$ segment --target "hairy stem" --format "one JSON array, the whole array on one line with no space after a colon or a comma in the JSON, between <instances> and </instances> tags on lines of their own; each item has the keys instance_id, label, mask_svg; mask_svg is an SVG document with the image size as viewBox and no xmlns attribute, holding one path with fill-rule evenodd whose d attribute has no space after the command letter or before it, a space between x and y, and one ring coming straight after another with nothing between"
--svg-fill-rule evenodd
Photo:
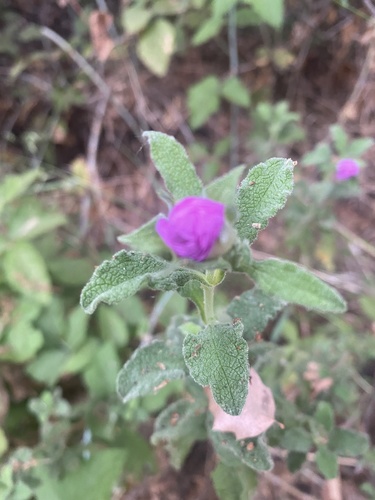
<instances>
[{"instance_id":1,"label":"hairy stem","mask_svg":"<svg viewBox=\"0 0 375 500\"><path fill-rule=\"evenodd\" d=\"M208 286L203 286L204 298L204 308L205 316L204 320L207 324L212 323L215 321L214 307L214 287Z\"/></svg>"}]
</instances>

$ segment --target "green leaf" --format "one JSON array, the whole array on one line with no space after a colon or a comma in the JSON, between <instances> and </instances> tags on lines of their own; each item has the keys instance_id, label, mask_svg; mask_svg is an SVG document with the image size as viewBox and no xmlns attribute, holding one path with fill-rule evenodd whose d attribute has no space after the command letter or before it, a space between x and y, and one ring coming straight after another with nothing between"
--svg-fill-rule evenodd
<instances>
[{"instance_id":1,"label":"green leaf","mask_svg":"<svg viewBox=\"0 0 375 500\"><path fill-rule=\"evenodd\" d=\"M207 319L205 313L204 298L204 294L201 282L195 279L189 281L178 289L178 293L184 297L189 299L196 305L203 320L206 321Z\"/></svg>"},{"instance_id":2,"label":"green leaf","mask_svg":"<svg viewBox=\"0 0 375 500\"><path fill-rule=\"evenodd\" d=\"M149 131L142 134L147 139L150 145L151 157L154 163L164 180L166 186L172 195L175 202L188 196L200 196L202 192L202 185L201 181L197 175L194 167L190 161L186 152L182 145L171 136L158 132Z\"/></svg>"},{"instance_id":3,"label":"green leaf","mask_svg":"<svg viewBox=\"0 0 375 500\"><path fill-rule=\"evenodd\" d=\"M0 457L7 451L8 447L8 441L6 436L5 433L1 427L0 429ZM0 492L1 494L1 490L2 476L0 472L0 474Z\"/></svg>"},{"instance_id":4,"label":"green leaf","mask_svg":"<svg viewBox=\"0 0 375 500\"><path fill-rule=\"evenodd\" d=\"M122 250L114 255L112 259L105 261L97 268L89 281L82 291L81 296L81 305L88 314L93 313L100 302L104 302L110 305L118 303L125 298L135 294L147 280L151 274L167 268L168 264L167 262L152 256L138 252L129 252Z\"/></svg>"},{"instance_id":5,"label":"green leaf","mask_svg":"<svg viewBox=\"0 0 375 500\"><path fill-rule=\"evenodd\" d=\"M56 482L56 488L58 492L58 498L75 499L89 498L97 500L108 500L111 496L115 487L119 481L124 469L124 464L127 457L127 451L123 449L104 449L90 451L90 458L78 465L68 474L62 479Z\"/></svg>"},{"instance_id":6,"label":"green leaf","mask_svg":"<svg viewBox=\"0 0 375 500\"><path fill-rule=\"evenodd\" d=\"M252 438L238 441L232 433L225 433L211 431L209 435L216 452L223 463L229 466L237 467L243 464L257 471L267 471L273 468L273 462L267 447L264 436L262 435L256 438Z\"/></svg>"},{"instance_id":7,"label":"green leaf","mask_svg":"<svg viewBox=\"0 0 375 500\"><path fill-rule=\"evenodd\" d=\"M96 351L83 375L85 382L89 389L90 394L92 398L106 398L115 394L115 383L116 377L120 368L120 364L116 349L111 343L107 342L99 347Z\"/></svg>"},{"instance_id":8,"label":"green leaf","mask_svg":"<svg viewBox=\"0 0 375 500\"><path fill-rule=\"evenodd\" d=\"M49 386L53 386L59 378L62 373L62 367L68 356L68 353L60 349L52 349L40 353L27 367L26 373L39 382Z\"/></svg>"},{"instance_id":9,"label":"green leaf","mask_svg":"<svg viewBox=\"0 0 375 500\"><path fill-rule=\"evenodd\" d=\"M9 226L9 239L14 240L18 240L25 239L30 240L42 235L50 232L57 227L67 223L67 218L62 214L48 210L34 198L23 200L21 206L14 206L14 210L11 214L11 220Z\"/></svg>"},{"instance_id":10,"label":"green leaf","mask_svg":"<svg viewBox=\"0 0 375 500\"><path fill-rule=\"evenodd\" d=\"M89 318L79 306L77 306L68 314L67 330L64 336L64 340L70 349L74 350L81 346L85 339L87 335L88 326Z\"/></svg>"},{"instance_id":11,"label":"green leaf","mask_svg":"<svg viewBox=\"0 0 375 500\"><path fill-rule=\"evenodd\" d=\"M53 278L57 283L70 287L79 287L84 285L90 277L93 265L88 258L81 258L65 257L60 255L56 260L52 260L48 259L47 264L50 272Z\"/></svg>"},{"instance_id":12,"label":"green leaf","mask_svg":"<svg viewBox=\"0 0 375 500\"><path fill-rule=\"evenodd\" d=\"M170 252L155 230L156 221L158 220L159 216L157 216L152 219L137 229L126 235L122 235L117 238L120 243L130 246L134 250L143 251L141 252L156 254L164 254Z\"/></svg>"},{"instance_id":13,"label":"green leaf","mask_svg":"<svg viewBox=\"0 0 375 500\"><path fill-rule=\"evenodd\" d=\"M193 45L196 46L200 45L217 36L219 33L223 25L223 18L213 16L200 25L200 27L193 37L192 42Z\"/></svg>"},{"instance_id":14,"label":"green leaf","mask_svg":"<svg viewBox=\"0 0 375 500\"><path fill-rule=\"evenodd\" d=\"M319 470L323 475L327 479L332 479L338 476L338 464L336 455L332 451L328 450L326 446L320 446L316 454L316 464Z\"/></svg>"},{"instance_id":15,"label":"green leaf","mask_svg":"<svg viewBox=\"0 0 375 500\"><path fill-rule=\"evenodd\" d=\"M270 218L276 215L277 211L283 207L293 188L293 163L291 159L276 158L272 158L262 163L251 169L246 177L242 182L238 190L237 197L237 205L240 216L236 226L240 237L248 239L251 244L257 238L258 232L266 227Z\"/></svg>"},{"instance_id":16,"label":"green leaf","mask_svg":"<svg viewBox=\"0 0 375 500\"><path fill-rule=\"evenodd\" d=\"M347 157L352 158L357 158L361 156L369 149L374 145L374 139L367 137L359 138L354 140L348 144L347 144L345 149L342 153Z\"/></svg>"},{"instance_id":17,"label":"green leaf","mask_svg":"<svg viewBox=\"0 0 375 500\"><path fill-rule=\"evenodd\" d=\"M330 433L328 444L328 448L336 454L349 457L355 457L365 454L369 448L369 440L368 435L360 432L349 429L335 428Z\"/></svg>"},{"instance_id":18,"label":"green leaf","mask_svg":"<svg viewBox=\"0 0 375 500\"><path fill-rule=\"evenodd\" d=\"M245 3L251 4L255 12L261 19L264 22L275 28L281 28L283 23L284 15L284 0L244 0L244 4Z\"/></svg>"},{"instance_id":19,"label":"green leaf","mask_svg":"<svg viewBox=\"0 0 375 500\"><path fill-rule=\"evenodd\" d=\"M245 403L247 397L249 372L247 343L242 337L243 325L239 322L234 324L219 324L209 325L197 335L186 334L183 347L183 355L191 376L197 383L203 386L210 386L215 400L224 411L231 415L239 415Z\"/></svg>"},{"instance_id":20,"label":"green leaf","mask_svg":"<svg viewBox=\"0 0 375 500\"><path fill-rule=\"evenodd\" d=\"M302 453L309 452L313 444L311 435L303 428L293 428L285 431L281 440L281 446L286 449L290 451L294 451Z\"/></svg>"},{"instance_id":21,"label":"green leaf","mask_svg":"<svg viewBox=\"0 0 375 500\"><path fill-rule=\"evenodd\" d=\"M33 327L30 323L21 320L21 321L11 328L8 332L6 338L6 348L4 354L1 355L1 359L19 363L22 363L28 360L34 356L42 346L44 341L43 335L41 331Z\"/></svg>"},{"instance_id":22,"label":"green leaf","mask_svg":"<svg viewBox=\"0 0 375 500\"><path fill-rule=\"evenodd\" d=\"M228 78L223 82L221 90L221 95L228 101L236 105L246 108L250 107L250 97L249 92L245 85L237 77L233 76Z\"/></svg>"},{"instance_id":23,"label":"green leaf","mask_svg":"<svg viewBox=\"0 0 375 500\"><path fill-rule=\"evenodd\" d=\"M245 168L245 165L240 165L222 176L216 179L204 188L208 198L218 201L226 205L230 205L234 203L236 187L237 187L239 180Z\"/></svg>"},{"instance_id":24,"label":"green leaf","mask_svg":"<svg viewBox=\"0 0 375 500\"><path fill-rule=\"evenodd\" d=\"M339 154L344 150L347 145L349 141L349 138L345 131L340 125L336 124L335 124L330 127L330 133L336 150Z\"/></svg>"},{"instance_id":25,"label":"green leaf","mask_svg":"<svg viewBox=\"0 0 375 500\"><path fill-rule=\"evenodd\" d=\"M220 500L249 500L256 491L257 483L256 473L243 465L235 467L230 467L220 462L219 462L211 474L211 478L216 492Z\"/></svg>"},{"instance_id":26,"label":"green leaf","mask_svg":"<svg viewBox=\"0 0 375 500\"><path fill-rule=\"evenodd\" d=\"M318 143L314 149L304 155L301 161L303 165L309 166L312 165L323 165L331 161L332 152L329 145L323 141L322 143Z\"/></svg>"},{"instance_id":27,"label":"green leaf","mask_svg":"<svg viewBox=\"0 0 375 500\"><path fill-rule=\"evenodd\" d=\"M217 17L225 15L228 12L237 4L238 0L213 0L212 5L212 7L213 15Z\"/></svg>"},{"instance_id":28,"label":"green leaf","mask_svg":"<svg viewBox=\"0 0 375 500\"><path fill-rule=\"evenodd\" d=\"M245 241L241 241L233 246L231 250L225 254L224 258L230 264L232 272L240 272L249 273L252 268L252 256L248 245L246 239Z\"/></svg>"},{"instance_id":29,"label":"green leaf","mask_svg":"<svg viewBox=\"0 0 375 500\"><path fill-rule=\"evenodd\" d=\"M296 264L289 261L274 259L270 259L262 261L254 262L249 273L256 283L265 293L290 303L298 304L306 308L326 312L341 313L346 311L346 304L344 300L338 292L326 284L306 269Z\"/></svg>"},{"instance_id":30,"label":"green leaf","mask_svg":"<svg viewBox=\"0 0 375 500\"><path fill-rule=\"evenodd\" d=\"M171 57L175 49L176 33L174 25L166 20L158 18L154 21L142 35L136 47L139 58L149 70L157 76L162 77L167 74Z\"/></svg>"},{"instance_id":31,"label":"green leaf","mask_svg":"<svg viewBox=\"0 0 375 500\"><path fill-rule=\"evenodd\" d=\"M3 498L9 498L9 496L12 492L14 484L13 477L13 467L11 463L7 463L3 465L2 465L0 469L0 494L1 496L2 494Z\"/></svg>"},{"instance_id":32,"label":"green leaf","mask_svg":"<svg viewBox=\"0 0 375 500\"><path fill-rule=\"evenodd\" d=\"M125 364L119 373L117 379L117 391L124 403L130 400L147 394L154 393L159 389L165 385L168 381L185 377L185 365L180 351L170 342L155 341L150 344L135 351L132 356Z\"/></svg>"},{"instance_id":33,"label":"green leaf","mask_svg":"<svg viewBox=\"0 0 375 500\"><path fill-rule=\"evenodd\" d=\"M196 84L191 86L188 91L187 103L190 116L189 120L192 128L196 129L200 127L215 113L219 110L220 102L220 81L214 76L208 76Z\"/></svg>"},{"instance_id":34,"label":"green leaf","mask_svg":"<svg viewBox=\"0 0 375 500\"><path fill-rule=\"evenodd\" d=\"M121 20L124 29L128 35L133 35L143 30L147 25L151 19L153 15L152 11L135 5L124 8Z\"/></svg>"},{"instance_id":35,"label":"green leaf","mask_svg":"<svg viewBox=\"0 0 375 500\"><path fill-rule=\"evenodd\" d=\"M3 264L5 277L11 288L25 296L32 298L34 301L44 305L48 303L51 298L51 284L44 260L38 251L30 244L26 242L19 242L11 247L4 256Z\"/></svg>"},{"instance_id":36,"label":"green leaf","mask_svg":"<svg viewBox=\"0 0 375 500\"><path fill-rule=\"evenodd\" d=\"M152 3L152 9L155 14L163 16L168 16L180 14L185 13L188 7L188 2L182 1L184 2L176 2L176 0L154 0Z\"/></svg>"},{"instance_id":37,"label":"green leaf","mask_svg":"<svg viewBox=\"0 0 375 500\"><path fill-rule=\"evenodd\" d=\"M288 470L293 473L294 473L300 470L302 466L306 459L306 453L303 453L295 451L290 451L288 454L287 458L287 462Z\"/></svg>"},{"instance_id":38,"label":"green leaf","mask_svg":"<svg viewBox=\"0 0 375 500\"><path fill-rule=\"evenodd\" d=\"M102 338L109 341L114 343L117 347L122 347L128 344L129 340L129 332L125 322L123 318L115 311L109 307L101 307L98 311L98 316L99 328Z\"/></svg>"},{"instance_id":39,"label":"green leaf","mask_svg":"<svg viewBox=\"0 0 375 500\"><path fill-rule=\"evenodd\" d=\"M151 437L151 443L155 445L166 442L166 447L170 455L170 462L175 468L180 468L195 441L205 439L207 435L205 425L206 415L205 408L200 408L193 402L186 400L180 400L173 403L160 413L155 422L153 435Z\"/></svg>"},{"instance_id":40,"label":"green leaf","mask_svg":"<svg viewBox=\"0 0 375 500\"><path fill-rule=\"evenodd\" d=\"M16 199L26 192L27 190L40 175L40 171L36 170L32 170L23 174L13 175L9 175L5 176L0 185L0 213L4 210L5 205Z\"/></svg>"},{"instance_id":41,"label":"green leaf","mask_svg":"<svg viewBox=\"0 0 375 500\"><path fill-rule=\"evenodd\" d=\"M95 358L95 357L100 345L99 342L96 338L88 338L82 346L76 350L72 352L69 357L65 357L64 362L61 367L61 373L65 375L68 374L73 374L82 372Z\"/></svg>"},{"instance_id":42,"label":"green leaf","mask_svg":"<svg viewBox=\"0 0 375 500\"><path fill-rule=\"evenodd\" d=\"M270 296L266 294L261 290L254 288L233 299L233 300L229 305L227 311L230 316L234 319L239 318L244 326L244 331L243 335L246 340L253 341L257 333L261 333L267 325L286 304L285 302Z\"/></svg>"},{"instance_id":43,"label":"green leaf","mask_svg":"<svg viewBox=\"0 0 375 500\"><path fill-rule=\"evenodd\" d=\"M325 401L319 401L318 405L314 414L314 419L323 427L326 432L330 432L332 430L334 423L334 415L333 408L331 404Z\"/></svg>"}]
</instances>

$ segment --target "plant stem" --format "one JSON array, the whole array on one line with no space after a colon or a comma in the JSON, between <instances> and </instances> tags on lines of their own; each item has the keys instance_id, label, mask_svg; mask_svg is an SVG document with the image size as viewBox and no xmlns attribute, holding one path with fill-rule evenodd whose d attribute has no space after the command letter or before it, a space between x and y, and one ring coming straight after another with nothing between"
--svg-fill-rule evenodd
<instances>
[{"instance_id":1,"label":"plant stem","mask_svg":"<svg viewBox=\"0 0 375 500\"><path fill-rule=\"evenodd\" d=\"M216 287L208 286L203 286L204 299L204 303L205 321L207 324L211 323L215 321L214 308L214 288Z\"/></svg>"},{"instance_id":2,"label":"plant stem","mask_svg":"<svg viewBox=\"0 0 375 500\"><path fill-rule=\"evenodd\" d=\"M238 56L237 26L237 18L236 7L234 7L229 11L228 30L229 60L230 70L231 76L238 76L239 67ZM239 110L238 106L232 103L230 107L230 167L233 168L238 165L238 149L239 145L238 134L238 128Z\"/></svg>"}]
</instances>

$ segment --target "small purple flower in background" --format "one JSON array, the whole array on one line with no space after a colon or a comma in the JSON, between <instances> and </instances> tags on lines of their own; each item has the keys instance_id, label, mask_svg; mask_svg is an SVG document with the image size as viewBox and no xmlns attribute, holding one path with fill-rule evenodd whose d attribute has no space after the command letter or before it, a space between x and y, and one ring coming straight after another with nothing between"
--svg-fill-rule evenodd
<instances>
[{"instance_id":1,"label":"small purple flower in background","mask_svg":"<svg viewBox=\"0 0 375 500\"><path fill-rule=\"evenodd\" d=\"M159 219L156 224L156 231L167 246L173 250L178 257L191 259L197 261L202 261L208 258L224 226L225 218L225 206L221 203L206 198L194 197L188 197L179 201L171 210L168 217Z\"/></svg>"},{"instance_id":2,"label":"small purple flower in background","mask_svg":"<svg viewBox=\"0 0 375 500\"><path fill-rule=\"evenodd\" d=\"M336 167L336 180L340 181L344 181L350 178L358 176L360 168L358 162L350 158L344 158L337 162Z\"/></svg>"}]
</instances>

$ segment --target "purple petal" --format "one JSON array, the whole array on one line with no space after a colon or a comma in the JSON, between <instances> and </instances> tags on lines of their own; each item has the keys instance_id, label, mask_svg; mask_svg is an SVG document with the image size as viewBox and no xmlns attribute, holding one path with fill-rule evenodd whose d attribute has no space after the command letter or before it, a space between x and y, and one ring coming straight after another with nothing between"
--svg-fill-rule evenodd
<instances>
[{"instance_id":1,"label":"purple petal","mask_svg":"<svg viewBox=\"0 0 375 500\"><path fill-rule=\"evenodd\" d=\"M350 158L344 158L339 161L336 165L336 180L341 181L347 180L347 179L358 176L360 168L358 163L354 160Z\"/></svg>"},{"instance_id":2,"label":"purple petal","mask_svg":"<svg viewBox=\"0 0 375 500\"><path fill-rule=\"evenodd\" d=\"M194 197L187 197L176 204L172 209L169 215L168 219L163 218L158 221L156 225L156 231L163 240L179 257L188 258L198 261L202 261L208 257L224 225L225 206L218 202L204 198Z\"/></svg>"}]
</instances>

